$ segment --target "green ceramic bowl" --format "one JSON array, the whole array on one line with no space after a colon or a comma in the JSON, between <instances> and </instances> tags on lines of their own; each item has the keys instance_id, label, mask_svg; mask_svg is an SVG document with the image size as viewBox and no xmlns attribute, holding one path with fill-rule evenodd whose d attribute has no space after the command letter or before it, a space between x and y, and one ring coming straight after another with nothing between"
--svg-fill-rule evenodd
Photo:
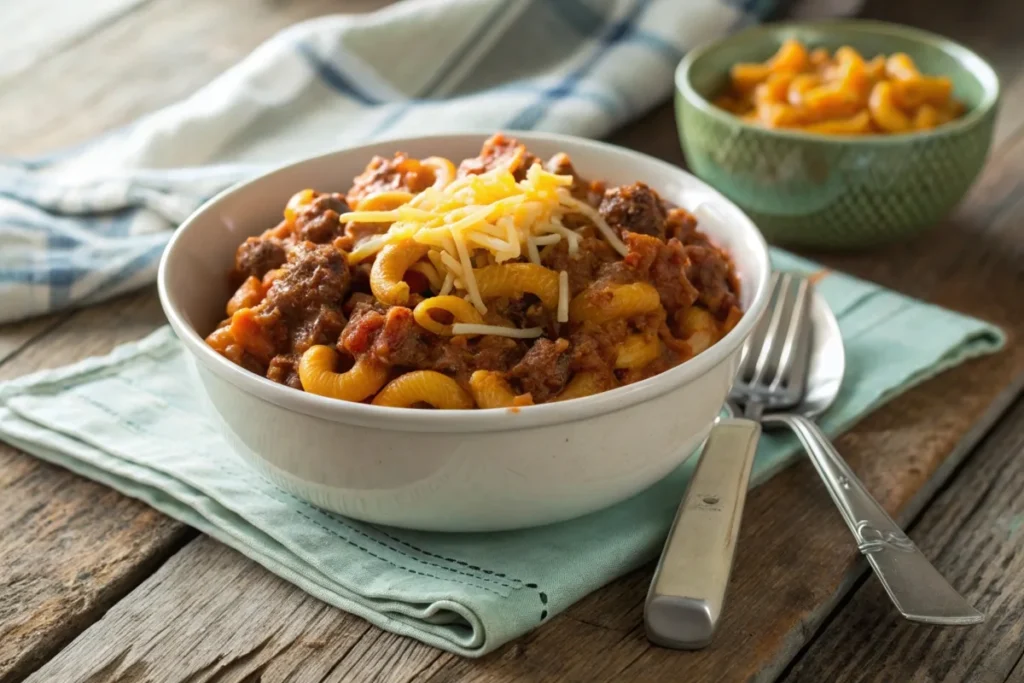
<instances>
[{"instance_id":1,"label":"green ceramic bowl","mask_svg":"<svg viewBox=\"0 0 1024 683\"><path fill-rule=\"evenodd\" d=\"M867 247L901 239L936 224L962 199L983 167L991 142L999 95L999 80L991 67L973 51L940 36L900 25L862 20L769 24L751 28L688 53L676 70L676 118L684 152L691 170L743 208L773 244L831 248ZM964 117L928 131L900 134L857 136L822 135L757 127L711 104L710 99L726 85L730 66L737 62L765 61L785 39L793 37L812 47L836 48L848 44L869 58L881 53L907 52L925 74L950 76L954 84L954 95L968 107Z\"/></svg>"}]
</instances>

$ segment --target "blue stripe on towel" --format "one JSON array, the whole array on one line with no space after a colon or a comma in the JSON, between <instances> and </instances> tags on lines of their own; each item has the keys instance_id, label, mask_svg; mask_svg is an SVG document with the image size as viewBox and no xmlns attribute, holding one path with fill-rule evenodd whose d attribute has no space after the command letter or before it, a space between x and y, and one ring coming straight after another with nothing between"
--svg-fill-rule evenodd
<instances>
[{"instance_id":1,"label":"blue stripe on towel","mask_svg":"<svg viewBox=\"0 0 1024 683\"><path fill-rule=\"evenodd\" d=\"M320 56L312 45L305 41L298 41L295 45L296 50L310 65L317 73L323 82L342 94L367 106L380 105L381 101L356 87L350 80L337 66Z\"/></svg>"},{"instance_id":2,"label":"blue stripe on towel","mask_svg":"<svg viewBox=\"0 0 1024 683\"><path fill-rule=\"evenodd\" d=\"M579 81L584 78L607 53L611 47L622 41L633 30L636 19L649 4L651 0L640 0L633 5L625 18L610 26L601 39L601 46L590 54L583 64L565 77L561 82L542 93L541 100L526 107L509 120L505 127L513 129L532 129L539 123L553 104L571 94Z\"/></svg>"}]
</instances>

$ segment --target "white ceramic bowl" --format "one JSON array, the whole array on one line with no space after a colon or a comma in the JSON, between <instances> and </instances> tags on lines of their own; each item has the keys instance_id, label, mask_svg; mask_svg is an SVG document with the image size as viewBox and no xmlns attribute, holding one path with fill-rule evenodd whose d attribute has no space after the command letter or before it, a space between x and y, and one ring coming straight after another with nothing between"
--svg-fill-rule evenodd
<instances>
[{"instance_id":1,"label":"white ceramic bowl","mask_svg":"<svg viewBox=\"0 0 1024 683\"><path fill-rule=\"evenodd\" d=\"M726 396L737 367L739 350L767 303L768 257L765 242L752 222L734 204L690 174L654 158L603 143L566 136L516 132L515 136L542 159L566 151L582 176L618 185L643 180L675 204L692 209L702 203L711 208L700 216L702 229L731 253L742 282L743 319L724 339L693 359L648 380L586 398L509 410L436 411L390 408L334 400L288 388L235 366L202 341L222 317L229 290L226 276L239 243L277 223L288 197L303 187L343 192L374 154L389 156L398 149L416 157L440 155L456 160L476 155L486 134L462 134L390 140L337 151L290 165L228 190L205 204L177 230L163 256L158 275L160 300L171 325L190 355L196 378L233 448L279 487L322 508L370 522L427 530L480 531L534 526L569 519L622 501L660 480L690 455L705 437Z\"/></svg>"}]
</instances>

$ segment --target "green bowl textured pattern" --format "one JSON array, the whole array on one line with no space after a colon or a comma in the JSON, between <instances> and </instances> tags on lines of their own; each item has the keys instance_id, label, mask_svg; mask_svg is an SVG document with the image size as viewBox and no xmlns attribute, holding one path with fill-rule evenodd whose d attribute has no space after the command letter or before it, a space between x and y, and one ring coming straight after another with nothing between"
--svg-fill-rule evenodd
<instances>
[{"instance_id":1,"label":"green bowl textured pattern","mask_svg":"<svg viewBox=\"0 0 1024 683\"><path fill-rule=\"evenodd\" d=\"M866 247L905 238L937 223L962 199L982 169L991 144L998 99L998 81L989 67L976 55L949 41L917 30L876 22L847 20L838 22L795 23L768 25L748 30L690 54L677 71L676 113L682 146L691 170L744 209L771 242L782 245L833 248ZM879 53L907 52L925 73L949 75L954 81L954 93L969 109L962 119L926 132L896 135L830 136L757 128L711 105L706 99L725 84L729 66L738 61L761 61L769 57L783 40L793 36L813 47L851 45L869 57Z\"/></svg>"}]
</instances>

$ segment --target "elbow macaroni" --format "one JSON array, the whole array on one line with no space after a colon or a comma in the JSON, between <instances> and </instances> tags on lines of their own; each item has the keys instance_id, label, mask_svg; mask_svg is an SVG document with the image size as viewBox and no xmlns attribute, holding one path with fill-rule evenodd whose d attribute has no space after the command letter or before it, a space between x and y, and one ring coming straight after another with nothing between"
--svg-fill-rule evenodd
<instances>
[{"instance_id":1,"label":"elbow macaroni","mask_svg":"<svg viewBox=\"0 0 1024 683\"><path fill-rule=\"evenodd\" d=\"M330 347L322 345L314 345L304 352L299 363L298 374L304 390L310 393L346 401L359 402L375 394L387 381L388 369L368 355L360 355L351 369L346 372L340 373L334 371L336 352Z\"/></svg>"},{"instance_id":2,"label":"elbow macaroni","mask_svg":"<svg viewBox=\"0 0 1024 683\"><path fill-rule=\"evenodd\" d=\"M636 282L631 284L609 285L598 289L588 288L573 298L569 306L569 320L575 322L588 322L603 323L619 318L627 318L655 312L661 308L660 297L656 289L650 284L643 282Z\"/></svg>"},{"instance_id":3,"label":"elbow macaroni","mask_svg":"<svg viewBox=\"0 0 1024 683\"><path fill-rule=\"evenodd\" d=\"M628 337L618 349L615 365L616 369L639 369L651 363L661 355L661 346L659 338L655 335L633 334Z\"/></svg>"},{"instance_id":4,"label":"elbow macaroni","mask_svg":"<svg viewBox=\"0 0 1024 683\"><path fill-rule=\"evenodd\" d=\"M851 46L842 46L831 55L821 47L809 52L798 41L791 39L784 42L773 57L762 63L738 63L731 68L729 90L715 99L717 105L753 123L772 128L786 128L822 134L855 135L878 133L898 133L932 128L955 118L963 112L963 105L953 97L953 84L949 77L922 75L909 54L897 53L886 57L880 54L868 61Z\"/></svg>"},{"instance_id":5,"label":"elbow macaroni","mask_svg":"<svg viewBox=\"0 0 1024 683\"><path fill-rule=\"evenodd\" d=\"M538 297L546 309L553 310L557 307L559 295L558 273L542 266L530 263L511 263L499 265L486 266L482 268L474 268L473 272L481 297L486 300L500 297L521 298L526 292Z\"/></svg>"},{"instance_id":6,"label":"elbow macaroni","mask_svg":"<svg viewBox=\"0 0 1024 683\"><path fill-rule=\"evenodd\" d=\"M410 286L402 280L407 270L427 253L427 246L408 240L401 242L385 246L378 254L371 269L370 278L371 291L378 300L389 305L404 305L409 302Z\"/></svg>"},{"instance_id":7,"label":"elbow macaroni","mask_svg":"<svg viewBox=\"0 0 1024 683\"><path fill-rule=\"evenodd\" d=\"M474 407L473 399L463 390L455 380L439 372L428 370L419 370L403 374L391 381L380 391L372 401L372 405L409 408L421 403L426 403L437 409L470 409Z\"/></svg>"},{"instance_id":8,"label":"elbow macaroni","mask_svg":"<svg viewBox=\"0 0 1024 683\"><path fill-rule=\"evenodd\" d=\"M467 300L451 295L446 295L427 298L418 304L413 311L414 319L419 326L439 336L453 336L452 325L456 323L483 324L483 318L475 308ZM452 323L441 323L430 314L434 310L446 312L453 318Z\"/></svg>"},{"instance_id":9,"label":"elbow macaroni","mask_svg":"<svg viewBox=\"0 0 1024 683\"><path fill-rule=\"evenodd\" d=\"M529 394L517 395L504 378L503 373L495 371L477 370L471 376L469 380L470 391L478 407L483 409L492 408L503 408L533 404L532 398Z\"/></svg>"},{"instance_id":10,"label":"elbow macaroni","mask_svg":"<svg viewBox=\"0 0 1024 683\"><path fill-rule=\"evenodd\" d=\"M608 389L612 388L610 380L604 379L594 371L584 371L576 373L561 392L555 397L554 401L562 401L584 397L599 393Z\"/></svg>"},{"instance_id":11,"label":"elbow macaroni","mask_svg":"<svg viewBox=\"0 0 1024 683\"><path fill-rule=\"evenodd\" d=\"M680 320L680 335L688 344L691 355L697 355L711 346L718 338L718 327L714 318L707 310L694 305L685 311Z\"/></svg>"},{"instance_id":12,"label":"elbow macaroni","mask_svg":"<svg viewBox=\"0 0 1024 683\"><path fill-rule=\"evenodd\" d=\"M293 195L289 200L284 210L284 217L286 222L289 226L293 225L298 213L312 202L316 194L314 190L310 189L304 189Z\"/></svg>"}]
</instances>

